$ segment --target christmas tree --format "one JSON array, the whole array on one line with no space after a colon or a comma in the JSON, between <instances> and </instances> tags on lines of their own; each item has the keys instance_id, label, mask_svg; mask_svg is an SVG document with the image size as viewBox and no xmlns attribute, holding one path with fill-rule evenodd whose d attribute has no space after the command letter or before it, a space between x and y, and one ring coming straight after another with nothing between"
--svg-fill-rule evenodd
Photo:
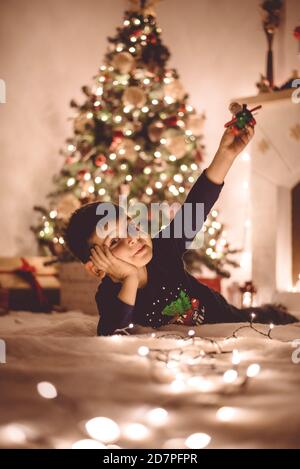
<instances>
[{"instance_id":1,"label":"christmas tree","mask_svg":"<svg viewBox=\"0 0 300 469\"><path fill-rule=\"evenodd\" d=\"M155 1L132 1L130 9L125 12L123 23L114 36L108 38L108 49L103 62L93 80L92 86L82 86L85 101L80 105L72 99L70 104L75 113L73 120L74 134L67 139L65 148L61 150L64 161L60 173L54 176L55 189L49 196L49 208L35 207L41 216L39 222L32 228L36 235L43 254L54 254L62 260L70 256L64 246L64 229L72 212L85 203L95 201L112 201L118 203L119 195L128 196L128 206L138 201L147 204L154 202L182 203L199 174L200 164L203 158L202 127L206 116L197 114L195 110L188 102L188 96L175 69L168 67L169 51L162 41L161 34L153 8Z\"/></svg>"}]
</instances>

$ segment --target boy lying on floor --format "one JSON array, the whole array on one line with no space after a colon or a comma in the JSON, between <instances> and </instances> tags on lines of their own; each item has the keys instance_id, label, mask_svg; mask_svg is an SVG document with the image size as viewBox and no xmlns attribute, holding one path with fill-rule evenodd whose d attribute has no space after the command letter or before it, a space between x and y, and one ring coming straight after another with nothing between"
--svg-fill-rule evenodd
<instances>
[{"instance_id":1,"label":"boy lying on floor","mask_svg":"<svg viewBox=\"0 0 300 469\"><path fill-rule=\"evenodd\" d=\"M248 321L250 310L239 309L229 304L222 295L200 283L185 271L182 256L195 236L187 237L186 224L195 225L199 203L203 203L204 213L204 221L217 199L224 184L224 179L237 156L243 151L254 135L254 128L249 124L235 136L229 128L224 132L218 149L211 164L203 171L190 191L185 202L176 214L171 223L152 237L143 230L139 230L135 223L125 213L123 207L110 203L104 203L113 209L114 216L105 218L106 224L98 222L105 219L99 215L103 202L93 202L81 207L72 214L65 235L67 244L71 252L84 264L86 269L101 280L95 297L100 315L97 331L98 335L109 335L128 326L132 323L157 328L171 322L186 324L191 326L203 323L236 322ZM280 324L297 321L282 308L270 305L250 309L256 313L256 322ZM189 203L192 208L192 214L186 215L185 208ZM182 229L179 238L176 229L181 225ZM198 222L197 233L201 229Z\"/></svg>"}]
</instances>

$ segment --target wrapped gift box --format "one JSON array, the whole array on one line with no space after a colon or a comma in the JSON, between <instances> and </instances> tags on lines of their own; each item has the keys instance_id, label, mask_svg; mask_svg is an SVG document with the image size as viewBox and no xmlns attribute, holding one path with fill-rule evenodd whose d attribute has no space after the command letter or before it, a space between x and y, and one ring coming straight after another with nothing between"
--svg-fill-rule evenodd
<instances>
[{"instance_id":1,"label":"wrapped gift box","mask_svg":"<svg viewBox=\"0 0 300 469\"><path fill-rule=\"evenodd\" d=\"M58 278L57 265L53 264L47 266L44 263L54 259L52 257L32 256L24 257L0 257L0 307L2 312L6 310L25 310L46 312L51 311L53 305L59 305L60 299L60 283Z\"/></svg>"},{"instance_id":2,"label":"wrapped gift box","mask_svg":"<svg viewBox=\"0 0 300 469\"><path fill-rule=\"evenodd\" d=\"M61 288L61 307L68 310L79 310L87 314L97 315L98 311L95 299L95 295L100 282L98 278L87 273L82 264L82 263L74 261L74 262L59 263L59 276Z\"/></svg>"}]
</instances>

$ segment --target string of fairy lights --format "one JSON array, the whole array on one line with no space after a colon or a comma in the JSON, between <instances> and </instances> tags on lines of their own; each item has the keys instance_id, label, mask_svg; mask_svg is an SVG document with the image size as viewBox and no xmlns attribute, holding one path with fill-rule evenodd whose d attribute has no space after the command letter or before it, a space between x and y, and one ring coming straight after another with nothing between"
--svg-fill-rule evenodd
<instances>
[{"instance_id":1,"label":"string of fairy lights","mask_svg":"<svg viewBox=\"0 0 300 469\"><path fill-rule=\"evenodd\" d=\"M243 353L235 346L241 330L249 329L269 340L273 340L272 333L275 324L270 323L266 332L254 324L255 313L251 312L248 323L238 326L229 337L217 339L209 337L197 337L194 329L189 329L185 335L172 331L152 332L147 335L147 339L158 339L164 346L149 347L143 336L135 336L145 343L136 347L136 356L141 360L140 365L148 367L150 380L161 389L160 399L164 407L154 407L148 406L146 412L143 408L142 417L136 421L117 421L105 416L97 416L85 421L83 429L84 437L76 441L43 440L43 444L54 447L91 448L101 449L108 448L114 449L144 446L147 441L154 438L158 429L170 425L173 399L188 397L189 401L197 400L198 405L211 405L211 400L205 400L205 396L229 396L244 392L249 384L262 371L258 362L243 364ZM46 381L37 383L36 390L40 397L50 400L55 400L58 406L70 410L75 421L78 408L71 396L58 391L55 384ZM0 429L0 438L10 444L27 445L34 442L37 437L25 424L10 423ZM213 436L203 432L189 434L183 438L171 439L161 442L161 448L185 448L200 449L209 446ZM239 413L237 407L223 406L215 410L216 421L223 422L237 421ZM128 327L116 331L109 340L120 344L127 337L135 333L135 325L130 323ZM289 340L275 339L281 342L293 343ZM172 340L171 347L168 340ZM39 441L43 438L39 435Z\"/></svg>"}]
</instances>

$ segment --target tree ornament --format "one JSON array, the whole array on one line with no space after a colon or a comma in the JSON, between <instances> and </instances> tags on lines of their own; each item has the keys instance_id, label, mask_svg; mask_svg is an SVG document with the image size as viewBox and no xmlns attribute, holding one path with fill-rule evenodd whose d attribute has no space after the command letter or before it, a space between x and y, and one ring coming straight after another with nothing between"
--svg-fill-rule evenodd
<instances>
[{"instance_id":1,"label":"tree ornament","mask_svg":"<svg viewBox=\"0 0 300 469\"><path fill-rule=\"evenodd\" d=\"M122 158L133 163L136 161L137 157L137 152L135 149L135 143L131 139L125 138L117 147L116 149L118 153L122 156Z\"/></svg>"},{"instance_id":2,"label":"tree ornament","mask_svg":"<svg viewBox=\"0 0 300 469\"><path fill-rule=\"evenodd\" d=\"M101 154L96 156L94 162L97 167L101 167L104 163L106 163L107 158L106 157L105 155Z\"/></svg>"},{"instance_id":3,"label":"tree ornament","mask_svg":"<svg viewBox=\"0 0 300 469\"><path fill-rule=\"evenodd\" d=\"M112 62L113 67L118 70L123 74L127 74L131 72L135 67L136 64L135 59L129 52L119 52L121 53L116 53L116 54L113 59Z\"/></svg>"},{"instance_id":4,"label":"tree ornament","mask_svg":"<svg viewBox=\"0 0 300 469\"><path fill-rule=\"evenodd\" d=\"M124 139L124 135L122 131L121 130L117 130L113 132L113 137L112 139L114 143L118 144Z\"/></svg>"},{"instance_id":5,"label":"tree ornament","mask_svg":"<svg viewBox=\"0 0 300 469\"><path fill-rule=\"evenodd\" d=\"M156 100L161 101L164 97L165 93L164 92L164 88L160 86L154 85L157 87L150 91L149 96L151 100ZM159 77L156 77L155 82L156 80L158 81L160 80Z\"/></svg>"},{"instance_id":6,"label":"tree ornament","mask_svg":"<svg viewBox=\"0 0 300 469\"><path fill-rule=\"evenodd\" d=\"M82 169L78 171L76 176L78 180L82 180L87 173L87 170L86 169Z\"/></svg>"},{"instance_id":7,"label":"tree ornament","mask_svg":"<svg viewBox=\"0 0 300 469\"><path fill-rule=\"evenodd\" d=\"M57 214L57 218L62 220L67 221L73 212L81 206L81 205L78 199L72 193L68 193L60 197L60 198L57 203L56 208Z\"/></svg>"},{"instance_id":8,"label":"tree ornament","mask_svg":"<svg viewBox=\"0 0 300 469\"><path fill-rule=\"evenodd\" d=\"M170 153L174 155L177 159L180 159L186 154L187 150L187 144L185 139L185 135L177 135L167 139L165 146Z\"/></svg>"},{"instance_id":9,"label":"tree ornament","mask_svg":"<svg viewBox=\"0 0 300 469\"><path fill-rule=\"evenodd\" d=\"M163 120L165 126L168 127L176 127L177 125L178 120L177 116L171 116Z\"/></svg>"},{"instance_id":10,"label":"tree ornament","mask_svg":"<svg viewBox=\"0 0 300 469\"><path fill-rule=\"evenodd\" d=\"M148 133L149 137L152 142L157 142L160 140L165 127L164 128L164 124L160 121L154 121L156 122L152 122L148 127Z\"/></svg>"},{"instance_id":11,"label":"tree ornament","mask_svg":"<svg viewBox=\"0 0 300 469\"><path fill-rule=\"evenodd\" d=\"M181 82L177 79L173 79L170 83L164 84L164 92L165 96L167 96L171 98L175 101L179 101L185 98L186 92Z\"/></svg>"},{"instance_id":12,"label":"tree ornament","mask_svg":"<svg viewBox=\"0 0 300 469\"><path fill-rule=\"evenodd\" d=\"M123 94L122 98L124 105L133 106L131 107L139 108L143 107L145 104L147 99L144 90L143 90L137 86L131 86L127 88L126 88Z\"/></svg>"}]
</instances>

